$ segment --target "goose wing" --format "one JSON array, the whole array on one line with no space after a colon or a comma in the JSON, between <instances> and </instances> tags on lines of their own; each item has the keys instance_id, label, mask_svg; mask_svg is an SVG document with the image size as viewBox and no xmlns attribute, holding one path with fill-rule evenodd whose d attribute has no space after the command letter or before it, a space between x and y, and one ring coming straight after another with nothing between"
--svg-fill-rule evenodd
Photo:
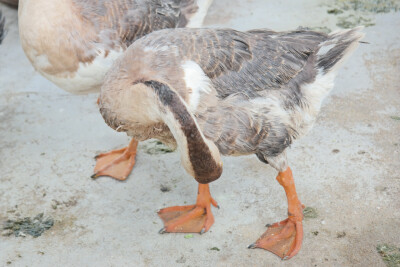
<instances>
[{"instance_id":1,"label":"goose wing","mask_svg":"<svg viewBox=\"0 0 400 267\"><path fill-rule=\"evenodd\" d=\"M101 38L102 43L112 42L116 40L127 47L137 39L151 32L163 29L170 28L185 27L191 17L199 8L196 0L119 0L115 1L101 0L74 0L75 7L79 10L83 20L92 24Z\"/></svg>"},{"instance_id":2,"label":"goose wing","mask_svg":"<svg viewBox=\"0 0 400 267\"><path fill-rule=\"evenodd\" d=\"M220 97L224 98L235 93L243 93L250 97L262 96L264 90L276 90L284 87L298 75L304 68L311 55L317 50L320 43L327 39L326 34L308 31L299 31L278 33L267 29L242 32L229 29L200 29L195 31L188 29L177 29L169 34L165 31L156 32L143 39L146 46L164 46L175 47L182 59L196 62L211 80Z\"/></svg>"}]
</instances>

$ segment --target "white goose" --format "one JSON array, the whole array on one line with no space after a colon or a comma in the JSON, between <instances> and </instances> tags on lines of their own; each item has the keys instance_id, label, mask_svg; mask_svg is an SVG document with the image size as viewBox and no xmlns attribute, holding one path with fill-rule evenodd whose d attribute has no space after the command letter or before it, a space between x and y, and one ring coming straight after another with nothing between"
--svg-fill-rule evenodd
<instances>
[{"instance_id":1,"label":"white goose","mask_svg":"<svg viewBox=\"0 0 400 267\"><path fill-rule=\"evenodd\" d=\"M19 28L21 43L24 50L31 63L38 72L61 88L72 93L81 94L99 91L105 75L117 57L121 55L131 43L150 32L166 28L189 27L200 27L212 0L115 0L111 1L103 0L60 0L56 1L38 0L21 0L19 4ZM98 156L94 176L107 175L122 180L128 176L134 166L136 153L137 141L133 139L128 147L103 154Z\"/></svg>"},{"instance_id":2,"label":"white goose","mask_svg":"<svg viewBox=\"0 0 400 267\"><path fill-rule=\"evenodd\" d=\"M304 207L298 199L291 170L288 165L286 154L291 143L308 132L314 123L323 99L333 87L335 72L340 64L357 46L363 35L359 27L351 30L339 31L328 35L311 31L275 32L268 30L254 30L246 32L214 29L170 29L154 32L138 40L130 46L121 58L117 60L106 76L100 95L100 111L107 124L114 129L124 132L138 140L156 138L172 146L177 145L181 155L182 164L186 171L200 183L196 205L170 207L158 211L165 225L161 232L206 232L214 222L211 205L218 206L210 193L208 184L220 177L222 170L220 155L242 155L255 154L263 162L269 164L279 172L277 179L286 192L288 203L288 218L271 226L250 248L261 248L266 249L286 259L293 257L300 249L303 237L302 212Z\"/></svg>"}]
</instances>

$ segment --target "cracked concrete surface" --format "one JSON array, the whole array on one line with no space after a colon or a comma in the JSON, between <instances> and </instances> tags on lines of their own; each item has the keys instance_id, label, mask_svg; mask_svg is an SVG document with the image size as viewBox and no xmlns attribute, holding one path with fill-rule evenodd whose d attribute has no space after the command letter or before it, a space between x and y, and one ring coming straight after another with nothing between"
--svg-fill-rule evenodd
<instances>
[{"instance_id":1,"label":"cracked concrete surface","mask_svg":"<svg viewBox=\"0 0 400 267\"><path fill-rule=\"evenodd\" d=\"M36 72L25 57L19 43L16 11L0 4L7 19L8 32L0 51L0 223L15 216L32 217L42 212L55 220L54 226L38 238L8 236L0 236L0 266L268 266L385 266L376 249L377 244L388 243L400 247L400 121L393 116L400 116L400 12L374 15L376 25L365 29L367 44L362 44L339 71L334 90L324 102L319 118L310 134L293 145L288 154L299 196L303 203L317 210L317 218L304 219L304 245L299 254L291 260L283 262L273 254L259 249L250 250L245 247L255 241L265 230L264 224L285 219L287 206L284 192L275 180L276 172L270 167L259 162L255 156L224 158L224 172L221 178L211 185L211 192L222 208L214 209L215 223L209 232L186 239L183 234L157 234L162 224L156 213L159 208L193 203L196 198L197 184L181 167L178 152L163 154L149 155L144 144L140 145L136 165L133 172L124 183L107 178L89 179L95 163L93 156L100 152L126 145L129 139L107 127L98 112L96 104L97 95L75 96L60 90ZM336 28L335 16L326 14L330 1L279 1L253 0L243 1L215 0L206 19L208 27L231 27L242 30L265 27L277 30L295 29L299 26ZM166 186L171 190L163 193L160 186Z\"/></svg>"}]
</instances>

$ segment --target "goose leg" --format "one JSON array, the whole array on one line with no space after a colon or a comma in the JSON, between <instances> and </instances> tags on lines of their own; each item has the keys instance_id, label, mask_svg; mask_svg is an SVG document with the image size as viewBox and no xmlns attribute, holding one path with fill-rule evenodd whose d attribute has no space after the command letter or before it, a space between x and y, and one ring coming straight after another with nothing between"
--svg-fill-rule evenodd
<instances>
[{"instance_id":1,"label":"goose leg","mask_svg":"<svg viewBox=\"0 0 400 267\"><path fill-rule=\"evenodd\" d=\"M209 230L214 222L214 218L211 209L211 203L214 207L218 207L217 202L212 198L210 193L208 184L199 184L198 190L198 194L196 204L192 205L184 206L177 206L165 208L158 211L158 214L164 223L164 228L160 230L160 233L171 232L194 233L203 233Z\"/></svg>"},{"instance_id":2,"label":"goose leg","mask_svg":"<svg viewBox=\"0 0 400 267\"><path fill-rule=\"evenodd\" d=\"M96 178L100 176L108 176L118 180L125 180L131 172L135 163L136 152L137 150L138 141L132 139L128 146L124 148L100 154L96 158L96 165L94 169L94 173L90 178Z\"/></svg>"},{"instance_id":3,"label":"goose leg","mask_svg":"<svg viewBox=\"0 0 400 267\"><path fill-rule=\"evenodd\" d=\"M279 173L276 179L283 187L286 193L288 204L288 218L280 222L270 225L265 233L254 243L249 246L249 248L262 248L271 252L284 259L289 259L297 254L301 247L303 235L303 231L302 222L303 216L302 212L304 207L298 199L292 174L291 169L287 168L284 172Z\"/></svg>"}]
</instances>

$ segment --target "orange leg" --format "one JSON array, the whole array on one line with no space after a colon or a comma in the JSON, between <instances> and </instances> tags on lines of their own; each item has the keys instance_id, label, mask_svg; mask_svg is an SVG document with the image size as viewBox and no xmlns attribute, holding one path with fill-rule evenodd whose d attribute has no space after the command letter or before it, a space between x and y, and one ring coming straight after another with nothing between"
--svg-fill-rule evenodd
<instances>
[{"instance_id":1,"label":"orange leg","mask_svg":"<svg viewBox=\"0 0 400 267\"><path fill-rule=\"evenodd\" d=\"M164 223L164 228L160 229L160 233L170 232L193 233L199 233L201 234L209 230L214 222L214 218L211 209L211 204L214 206L219 208L216 201L212 198L210 193L208 184L199 184L198 191L197 201L195 205L181 206L177 206L165 208L158 211L158 216L162 219Z\"/></svg>"},{"instance_id":2,"label":"orange leg","mask_svg":"<svg viewBox=\"0 0 400 267\"><path fill-rule=\"evenodd\" d=\"M287 167L287 170L279 173L276 179L283 187L286 193L288 204L288 218L282 221L268 226L268 230L254 243L249 246L249 248L262 248L271 252L277 255L283 259L289 259L297 254L301 247L303 236L303 231L302 222L304 205L302 205L297 196L297 195L291 169Z\"/></svg>"},{"instance_id":3,"label":"orange leg","mask_svg":"<svg viewBox=\"0 0 400 267\"><path fill-rule=\"evenodd\" d=\"M109 176L118 180L125 180L128 176L132 170L135 163L135 159L137 148L138 143L136 140L132 139L128 147L100 154L95 157L97 161L94 170L94 174L90 177L95 178L102 176Z\"/></svg>"}]
</instances>

